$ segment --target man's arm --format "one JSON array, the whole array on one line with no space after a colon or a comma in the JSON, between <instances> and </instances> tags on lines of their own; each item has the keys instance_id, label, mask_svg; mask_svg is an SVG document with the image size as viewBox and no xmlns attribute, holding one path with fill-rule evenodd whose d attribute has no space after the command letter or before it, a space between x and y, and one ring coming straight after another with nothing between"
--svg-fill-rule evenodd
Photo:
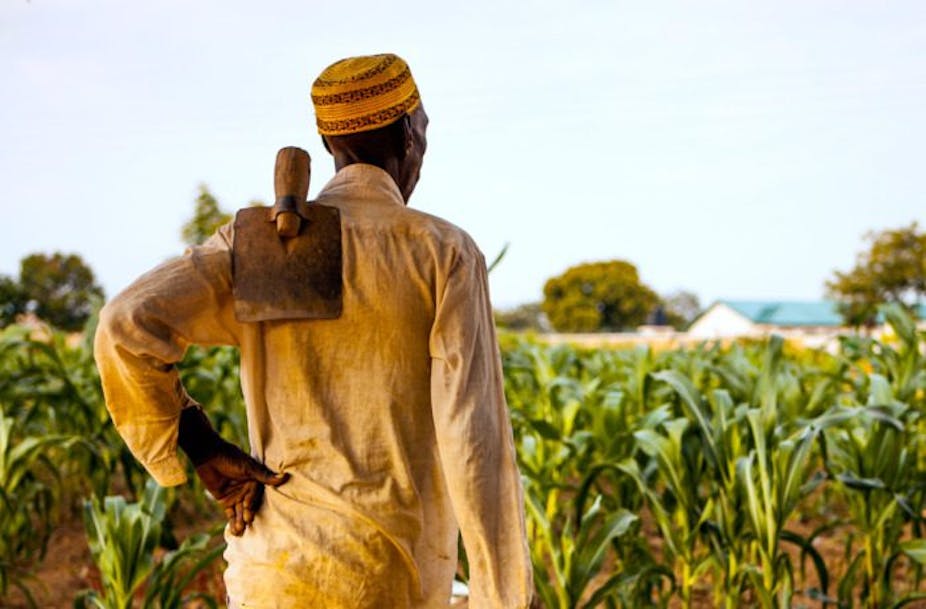
<instances>
[{"instance_id":1,"label":"man's arm","mask_svg":"<svg viewBox=\"0 0 926 609\"><path fill-rule=\"evenodd\" d=\"M198 405L182 409L179 424L178 444L191 460L199 477L208 491L222 505L233 535L240 536L252 522L262 500L265 485L278 486L288 480L288 474L282 473L276 474L264 465L242 451L239 447L224 440L216 433L202 409Z\"/></svg>"},{"instance_id":2,"label":"man's arm","mask_svg":"<svg viewBox=\"0 0 926 609\"><path fill-rule=\"evenodd\" d=\"M470 607L528 608L532 594L532 569L527 547L522 488L516 463L512 433L504 397L502 372L488 291L485 262L481 254L475 248L459 257L438 300L436 317L431 336L432 374L432 406L440 455L453 508L460 527L470 566Z\"/></svg>"},{"instance_id":3,"label":"man's arm","mask_svg":"<svg viewBox=\"0 0 926 609\"><path fill-rule=\"evenodd\" d=\"M178 442L191 459L206 487L224 507L234 534L241 534L259 504L264 484L280 485L286 478L277 476L233 445L224 441L213 429L199 407L183 390L175 364L180 361L189 345L237 345L239 327L234 318L231 285L231 256L225 239L218 235L203 246L191 248L183 257L164 263L141 277L103 308L95 340L95 353L107 406L117 429L132 452L158 483L167 486L182 484L186 479L185 470L177 454Z\"/></svg>"}]
</instances>

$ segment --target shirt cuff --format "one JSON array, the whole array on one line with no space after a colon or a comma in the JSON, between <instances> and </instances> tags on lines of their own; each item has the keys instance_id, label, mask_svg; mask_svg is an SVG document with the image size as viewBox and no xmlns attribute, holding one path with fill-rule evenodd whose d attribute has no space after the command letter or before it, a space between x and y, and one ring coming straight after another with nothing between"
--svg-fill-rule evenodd
<instances>
[{"instance_id":1,"label":"shirt cuff","mask_svg":"<svg viewBox=\"0 0 926 609\"><path fill-rule=\"evenodd\" d=\"M174 455L170 457L150 463L143 463L144 467L159 485L163 487L177 486L186 482L188 478L187 477L185 468L178 456Z\"/></svg>"}]
</instances>

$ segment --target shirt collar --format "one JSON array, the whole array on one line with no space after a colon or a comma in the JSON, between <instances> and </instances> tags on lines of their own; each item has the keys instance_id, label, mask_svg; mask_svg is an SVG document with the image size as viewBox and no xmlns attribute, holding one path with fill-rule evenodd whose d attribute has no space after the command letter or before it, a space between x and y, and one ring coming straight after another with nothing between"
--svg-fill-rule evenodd
<instances>
[{"instance_id":1,"label":"shirt collar","mask_svg":"<svg viewBox=\"0 0 926 609\"><path fill-rule=\"evenodd\" d=\"M342 167L317 195L316 202L324 203L323 199L331 198L370 201L382 201L399 205L405 206L405 202L398 187L390 174L378 167L369 164L356 163Z\"/></svg>"}]
</instances>

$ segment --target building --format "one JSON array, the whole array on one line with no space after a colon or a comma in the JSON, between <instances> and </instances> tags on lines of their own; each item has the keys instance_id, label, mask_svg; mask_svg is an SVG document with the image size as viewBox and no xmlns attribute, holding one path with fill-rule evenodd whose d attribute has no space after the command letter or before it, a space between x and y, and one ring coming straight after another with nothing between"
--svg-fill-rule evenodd
<instances>
[{"instance_id":1,"label":"building","mask_svg":"<svg viewBox=\"0 0 926 609\"><path fill-rule=\"evenodd\" d=\"M724 338L740 336L760 336L773 332L782 333L791 330L799 330L805 333L828 332L841 328L842 322L836 303L827 301L807 302L785 301L747 301L721 300L714 303L693 321L688 331L689 335L700 338Z\"/></svg>"},{"instance_id":2,"label":"building","mask_svg":"<svg viewBox=\"0 0 926 609\"><path fill-rule=\"evenodd\" d=\"M797 340L808 346L825 346L839 334L846 332L836 303L831 301L754 301L720 300L708 307L689 327L688 334L693 339L718 339L738 337L759 337L774 333ZM920 307L920 319L926 318L926 307Z\"/></svg>"}]
</instances>

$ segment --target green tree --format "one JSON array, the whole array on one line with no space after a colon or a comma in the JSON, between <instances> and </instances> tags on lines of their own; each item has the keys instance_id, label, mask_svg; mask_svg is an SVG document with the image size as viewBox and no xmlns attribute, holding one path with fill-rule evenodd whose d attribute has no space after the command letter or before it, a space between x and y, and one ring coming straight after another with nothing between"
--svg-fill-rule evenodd
<instances>
[{"instance_id":1,"label":"green tree","mask_svg":"<svg viewBox=\"0 0 926 609\"><path fill-rule=\"evenodd\" d=\"M544 288L543 310L556 330L574 332L611 331L631 329L643 323L647 316L659 301L657 294L640 281L636 267L629 262L618 260L582 264L567 269L563 274L548 280Z\"/></svg>"},{"instance_id":2,"label":"green tree","mask_svg":"<svg viewBox=\"0 0 926 609\"><path fill-rule=\"evenodd\" d=\"M0 275L0 327L6 326L14 322L17 315L25 312L27 299L24 294L20 285L11 277Z\"/></svg>"},{"instance_id":3,"label":"green tree","mask_svg":"<svg viewBox=\"0 0 926 609\"><path fill-rule=\"evenodd\" d=\"M96 284L93 272L78 255L57 252L51 255L38 253L27 256L21 260L19 286L29 308L38 316L58 328L69 331L73 331L81 329L91 314L97 301L103 300L104 293L101 287Z\"/></svg>"},{"instance_id":4,"label":"green tree","mask_svg":"<svg viewBox=\"0 0 926 609\"><path fill-rule=\"evenodd\" d=\"M858 254L855 266L847 272L835 271L833 278L826 283L827 294L839 303L840 311L847 325L858 326L874 323L880 303L898 302L912 312L926 298L926 233L920 231L917 223L913 222L909 226L868 233L865 238L871 246Z\"/></svg>"},{"instance_id":5,"label":"green tree","mask_svg":"<svg viewBox=\"0 0 926 609\"><path fill-rule=\"evenodd\" d=\"M183 242L189 245L196 245L201 244L213 234L217 229L231 220L232 215L222 210L217 200L203 183L198 186L199 193L196 199L193 216L182 228L181 234Z\"/></svg>"}]
</instances>

